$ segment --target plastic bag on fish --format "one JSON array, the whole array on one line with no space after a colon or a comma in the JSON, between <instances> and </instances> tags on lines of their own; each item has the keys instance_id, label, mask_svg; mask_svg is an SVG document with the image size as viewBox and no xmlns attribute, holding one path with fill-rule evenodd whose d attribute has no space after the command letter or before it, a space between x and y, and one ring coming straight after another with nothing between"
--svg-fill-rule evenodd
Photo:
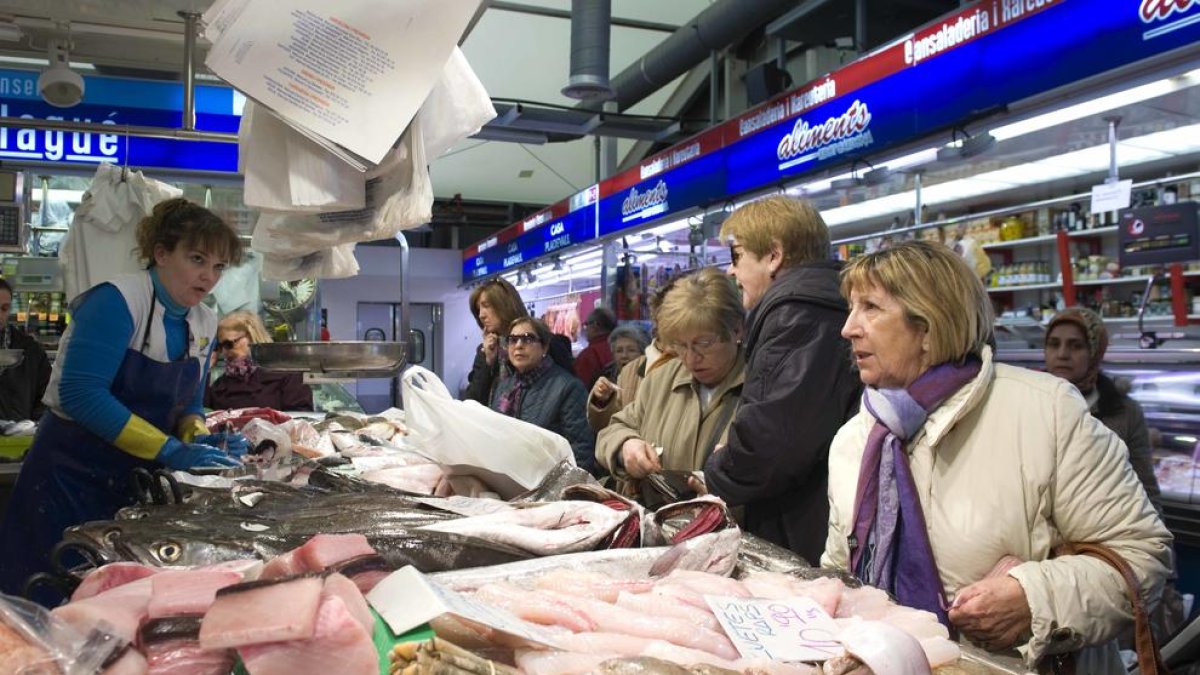
<instances>
[{"instance_id":1,"label":"plastic bag on fish","mask_svg":"<svg viewBox=\"0 0 1200 675\"><path fill-rule=\"evenodd\" d=\"M126 648L124 642L100 634L84 635L37 604L17 597L0 594L0 672L24 675L92 675L100 671L101 667L113 653Z\"/></svg>"},{"instance_id":2,"label":"plastic bag on fish","mask_svg":"<svg viewBox=\"0 0 1200 675\"><path fill-rule=\"evenodd\" d=\"M292 451L292 440L285 429L261 419L253 419L241 429L241 433L250 443L251 449L243 459L248 463L257 462L264 464L277 465L285 464Z\"/></svg>"},{"instance_id":3,"label":"plastic bag on fish","mask_svg":"<svg viewBox=\"0 0 1200 675\"><path fill-rule=\"evenodd\" d=\"M474 475L507 499L537 486L561 461L575 462L569 442L561 436L536 426L491 410L473 401L459 401L452 397L442 381L434 373L414 365L402 375L402 389L410 442L414 448L445 467L450 475Z\"/></svg>"}]
</instances>

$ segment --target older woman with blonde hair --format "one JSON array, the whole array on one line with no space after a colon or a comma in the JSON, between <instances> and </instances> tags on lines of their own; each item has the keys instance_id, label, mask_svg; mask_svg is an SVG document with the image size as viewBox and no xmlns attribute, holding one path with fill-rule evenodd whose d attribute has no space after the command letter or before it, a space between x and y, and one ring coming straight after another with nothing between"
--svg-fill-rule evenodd
<instances>
[{"instance_id":1,"label":"older woman with blonde hair","mask_svg":"<svg viewBox=\"0 0 1200 675\"><path fill-rule=\"evenodd\" d=\"M1143 603L1156 601L1167 571L1171 539L1128 463L1125 444L1093 417L1073 384L1051 375L994 363L991 342L993 317L986 291L962 259L940 244L911 241L856 259L844 270L841 287L852 308L844 329L865 387L862 410L839 431L830 450L830 530L822 565L850 571L865 582L893 593L901 603L933 612L969 640L993 652L1017 647L1031 667L1046 657L1074 652L1079 673L1124 673L1112 639L1131 621L1131 606L1121 574L1104 561L1087 555L1051 555L1062 544L1084 542L1106 546L1131 567Z\"/></svg>"},{"instance_id":2,"label":"older woman with blonde hair","mask_svg":"<svg viewBox=\"0 0 1200 675\"><path fill-rule=\"evenodd\" d=\"M252 357L251 344L273 342L259 315L248 311L235 311L223 317L218 324L216 345L212 355L224 358L224 371L205 391L204 406L214 409L232 409L248 407L267 407L279 410L310 411L314 409L312 389L303 383L301 374L270 371L259 367Z\"/></svg>"},{"instance_id":3,"label":"older woman with blonde hair","mask_svg":"<svg viewBox=\"0 0 1200 675\"><path fill-rule=\"evenodd\" d=\"M597 461L619 479L638 479L665 470L697 471L723 439L740 398L744 377L744 360L740 344L743 333L744 314L734 284L719 271L709 268L679 279L665 295L657 314L658 333L664 344L678 357L647 373L634 400L614 416L596 440Z\"/></svg>"}]
</instances>

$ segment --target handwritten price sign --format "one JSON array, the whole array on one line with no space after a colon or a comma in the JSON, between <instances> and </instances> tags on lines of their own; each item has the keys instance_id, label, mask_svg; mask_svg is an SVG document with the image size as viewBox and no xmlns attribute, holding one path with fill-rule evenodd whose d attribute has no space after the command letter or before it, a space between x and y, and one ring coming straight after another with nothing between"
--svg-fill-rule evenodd
<instances>
[{"instance_id":1,"label":"handwritten price sign","mask_svg":"<svg viewBox=\"0 0 1200 675\"><path fill-rule=\"evenodd\" d=\"M839 629L831 617L811 598L799 597L777 600L705 595L706 600L730 639L744 658L766 658L779 661L822 661L844 654L844 649L836 639Z\"/></svg>"}]
</instances>

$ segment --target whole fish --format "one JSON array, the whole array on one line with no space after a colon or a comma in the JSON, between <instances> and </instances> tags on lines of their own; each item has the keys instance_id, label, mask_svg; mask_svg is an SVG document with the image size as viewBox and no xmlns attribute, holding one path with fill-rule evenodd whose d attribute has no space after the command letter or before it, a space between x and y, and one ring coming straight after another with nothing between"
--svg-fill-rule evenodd
<instances>
[{"instance_id":1,"label":"whole fish","mask_svg":"<svg viewBox=\"0 0 1200 675\"><path fill-rule=\"evenodd\" d=\"M564 460L558 463L542 480L538 486L509 500L514 503L521 502L547 502L561 499L563 490L569 486L583 484L598 484L594 477L587 471L576 466L572 463Z\"/></svg>"},{"instance_id":2,"label":"whole fish","mask_svg":"<svg viewBox=\"0 0 1200 675\"><path fill-rule=\"evenodd\" d=\"M453 532L505 543L537 555L553 555L594 549L617 529L631 514L627 511L619 511L602 504L586 501L560 501L510 511L447 521L422 527L421 531Z\"/></svg>"}]
</instances>

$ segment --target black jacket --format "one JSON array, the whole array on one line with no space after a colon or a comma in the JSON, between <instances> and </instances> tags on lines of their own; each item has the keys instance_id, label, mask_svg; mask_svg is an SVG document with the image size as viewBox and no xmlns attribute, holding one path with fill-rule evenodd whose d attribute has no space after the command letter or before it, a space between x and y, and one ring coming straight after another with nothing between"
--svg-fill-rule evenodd
<instances>
[{"instance_id":1,"label":"black jacket","mask_svg":"<svg viewBox=\"0 0 1200 675\"><path fill-rule=\"evenodd\" d=\"M38 420L45 410L42 400L51 375L51 366L45 351L35 339L11 327L0 327L0 329L9 331L8 348L24 350L24 358L20 364L0 372L0 419L9 420Z\"/></svg>"},{"instance_id":2,"label":"black jacket","mask_svg":"<svg viewBox=\"0 0 1200 675\"><path fill-rule=\"evenodd\" d=\"M844 422L857 412L862 384L851 364L849 344L839 335L849 312L839 290L839 263L828 261L782 269L748 317L746 377L740 406L729 431L727 448L712 455L704 465L708 490L732 505L745 505L744 526L749 532L786 547L817 565L825 544L828 525L828 452L831 441Z\"/></svg>"},{"instance_id":3,"label":"black jacket","mask_svg":"<svg viewBox=\"0 0 1200 675\"><path fill-rule=\"evenodd\" d=\"M204 406L213 409L236 409L250 407L266 407L281 411L312 411L314 407L312 388L304 384L302 374L271 371L258 367L248 378L237 377L226 373L210 384L205 393Z\"/></svg>"},{"instance_id":4,"label":"black jacket","mask_svg":"<svg viewBox=\"0 0 1200 675\"><path fill-rule=\"evenodd\" d=\"M1098 400L1091 410L1092 414L1124 441L1128 448L1130 463L1150 499L1157 505L1160 495L1160 490L1154 471L1152 452L1144 413L1140 405L1126 394L1119 390L1113 380L1101 372L1097 377L1096 390L1099 396Z\"/></svg>"},{"instance_id":5,"label":"black jacket","mask_svg":"<svg viewBox=\"0 0 1200 675\"><path fill-rule=\"evenodd\" d=\"M523 394L517 418L565 437L570 444L578 466L589 471L593 470L595 462L595 436L586 420L586 402L588 393L579 378L556 363L530 386ZM515 385L516 377L507 377L502 379L494 391L490 407L498 411L500 397Z\"/></svg>"}]
</instances>

